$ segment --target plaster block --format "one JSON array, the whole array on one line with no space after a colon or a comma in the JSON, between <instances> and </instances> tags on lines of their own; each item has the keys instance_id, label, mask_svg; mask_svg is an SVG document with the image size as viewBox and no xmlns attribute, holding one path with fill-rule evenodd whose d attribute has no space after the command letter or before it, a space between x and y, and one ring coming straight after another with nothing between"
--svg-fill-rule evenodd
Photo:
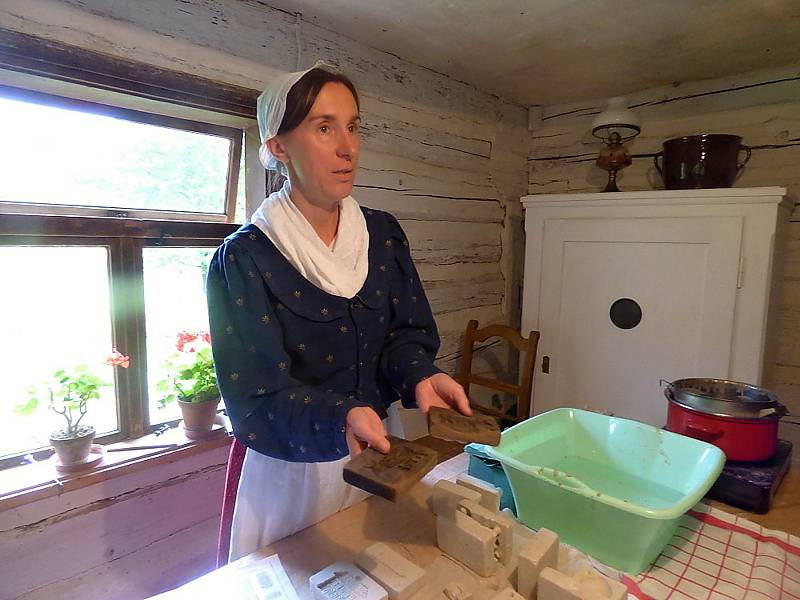
<instances>
[{"instance_id":1,"label":"plaster block","mask_svg":"<svg viewBox=\"0 0 800 600\"><path fill-rule=\"evenodd\" d=\"M619 581L615 581L599 573L592 571L582 571L573 577L577 589L582 600L625 600L627 597L627 587Z\"/></svg>"},{"instance_id":2,"label":"plaster block","mask_svg":"<svg viewBox=\"0 0 800 600\"><path fill-rule=\"evenodd\" d=\"M444 597L448 600L471 600L473 596L472 591L468 589L465 585L459 582L452 582L447 584L443 590Z\"/></svg>"},{"instance_id":3,"label":"plaster block","mask_svg":"<svg viewBox=\"0 0 800 600\"><path fill-rule=\"evenodd\" d=\"M440 480L433 486L432 502L432 506L434 514L452 519L454 514L458 507L459 502L463 500L469 500L480 503L481 499L480 493L446 480Z\"/></svg>"},{"instance_id":4,"label":"plaster block","mask_svg":"<svg viewBox=\"0 0 800 600\"><path fill-rule=\"evenodd\" d=\"M459 504L458 510L465 513L480 524L494 531L497 535L496 539L495 558L504 564L508 564L512 558L514 528L512 523L507 520L506 517L497 512L491 511L473 501L467 500L462 500Z\"/></svg>"},{"instance_id":5,"label":"plaster block","mask_svg":"<svg viewBox=\"0 0 800 600\"><path fill-rule=\"evenodd\" d=\"M460 486L468 488L477 492L481 495L481 499L480 504L489 510L499 512L501 493L500 489L482 480L467 474L462 474L457 477L456 482Z\"/></svg>"},{"instance_id":6,"label":"plaster block","mask_svg":"<svg viewBox=\"0 0 800 600\"><path fill-rule=\"evenodd\" d=\"M556 569L558 563L559 545L558 535L542 527L536 534L531 541L520 549L518 571L518 591L525 599L532 600L537 599L537 585L539 581L541 572L546 568Z\"/></svg>"},{"instance_id":7,"label":"plaster block","mask_svg":"<svg viewBox=\"0 0 800 600\"><path fill-rule=\"evenodd\" d=\"M585 570L577 573L574 578L550 568L545 568L540 575L539 582L538 600L625 600L627 596L627 588L621 583L613 580L597 572Z\"/></svg>"},{"instance_id":8,"label":"plaster block","mask_svg":"<svg viewBox=\"0 0 800 600\"><path fill-rule=\"evenodd\" d=\"M491 597L491 600L524 600L523 596L522 596L516 591L512 587L507 587L503 589L503 590Z\"/></svg>"},{"instance_id":9,"label":"plaster block","mask_svg":"<svg viewBox=\"0 0 800 600\"><path fill-rule=\"evenodd\" d=\"M539 577L538 585L537 600L582 600L577 589L575 581L569 576L555 570L554 568L546 567L542 571Z\"/></svg>"},{"instance_id":10,"label":"plaster block","mask_svg":"<svg viewBox=\"0 0 800 600\"><path fill-rule=\"evenodd\" d=\"M410 441L414 441L428 435L428 430L427 417L418 408L412 409L403 408L400 401L395 401L387 410L388 414L386 424L387 430L390 435Z\"/></svg>"},{"instance_id":11,"label":"plaster block","mask_svg":"<svg viewBox=\"0 0 800 600\"><path fill-rule=\"evenodd\" d=\"M437 540L439 548L448 555L462 563L477 574L483 577L488 577L492 575L500 564L495 557L495 549L497 534L490 529L481 525L463 512L455 511L453 520L437 515Z\"/></svg>"},{"instance_id":12,"label":"plaster block","mask_svg":"<svg viewBox=\"0 0 800 600\"><path fill-rule=\"evenodd\" d=\"M387 591L390 600L406 600L423 586L425 579L425 571L383 543L377 543L367 548L355 558L355 563Z\"/></svg>"},{"instance_id":13,"label":"plaster block","mask_svg":"<svg viewBox=\"0 0 800 600\"><path fill-rule=\"evenodd\" d=\"M337 562L316 573L309 578L309 584L314 600L387 600L388 596L386 591L382 587L353 564L342 562Z\"/></svg>"}]
</instances>

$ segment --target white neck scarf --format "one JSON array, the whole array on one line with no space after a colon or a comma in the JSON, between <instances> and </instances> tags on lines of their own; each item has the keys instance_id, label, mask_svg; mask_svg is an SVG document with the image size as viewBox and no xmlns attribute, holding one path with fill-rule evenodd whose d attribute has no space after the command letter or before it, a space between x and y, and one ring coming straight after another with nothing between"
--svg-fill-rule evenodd
<instances>
[{"instance_id":1,"label":"white neck scarf","mask_svg":"<svg viewBox=\"0 0 800 600\"><path fill-rule=\"evenodd\" d=\"M363 286L369 270L368 256L369 238L365 218L357 202L350 195L340 200L340 210L337 234L331 246L327 246L291 199L291 188L288 179L282 189L269 195L252 215L251 222L262 230L288 261L311 283L330 294L347 298L353 298Z\"/></svg>"}]
</instances>

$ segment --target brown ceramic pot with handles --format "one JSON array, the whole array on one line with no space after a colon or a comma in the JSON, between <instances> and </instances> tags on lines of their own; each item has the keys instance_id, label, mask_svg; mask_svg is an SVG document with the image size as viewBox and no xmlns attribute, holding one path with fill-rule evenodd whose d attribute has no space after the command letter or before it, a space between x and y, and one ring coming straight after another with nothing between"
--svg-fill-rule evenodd
<instances>
[{"instance_id":1,"label":"brown ceramic pot with handles","mask_svg":"<svg viewBox=\"0 0 800 600\"><path fill-rule=\"evenodd\" d=\"M731 187L751 157L751 149L742 144L742 138L736 135L724 134L702 134L671 139L664 142L662 151L654 156L654 164L661 175L666 189L670 190L681 189L723 188ZM743 150L746 154L744 160L739 163L739 155ZM663 166L659 164L659 157L662 157Z\"/></svg>"}]
</instances>

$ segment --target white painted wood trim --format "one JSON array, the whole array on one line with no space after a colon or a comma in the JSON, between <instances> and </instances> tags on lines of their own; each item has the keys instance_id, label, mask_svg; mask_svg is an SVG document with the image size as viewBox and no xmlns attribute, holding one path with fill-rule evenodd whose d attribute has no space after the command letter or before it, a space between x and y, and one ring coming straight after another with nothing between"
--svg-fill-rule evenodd
<instances>
[{"instance_id":1,"label":"white painted wood trim","mask_svg":"<svg viewBox=\"0 0 800 600\"><path fill-rule=\"evenodd\" d=\"M766 203L780 204L793 201L787 195L787 189L782 187L756 187L752 188L732 188L710 189L640 191L609 193L540 194L522 196L521 201L525 208L544 206L568 206L573 205L598 207L662 205L666 203L674 205L700 204L704 205L723 204L743 204Z\"/></svg>"},{"instance_id":2,"label":"white painted wood trim","mask_svg":"<svg viewBox=\"0 0 800 600\"><path fill-rule=\"evenodd\" d=\"M147 210L118 207L79 206L57 204L19 203L0 201L0 214L25 214L99 217L141 219L172 220L226 223L231 222L226 214L213 213Z\"/></svg>"}]
</instances>

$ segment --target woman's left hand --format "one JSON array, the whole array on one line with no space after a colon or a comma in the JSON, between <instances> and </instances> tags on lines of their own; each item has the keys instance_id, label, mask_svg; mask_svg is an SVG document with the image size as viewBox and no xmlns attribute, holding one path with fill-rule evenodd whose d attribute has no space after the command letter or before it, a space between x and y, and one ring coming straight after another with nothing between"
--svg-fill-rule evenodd
<instances>
[{"instance_id":1,"label":"woman's left hand","mask_svg":"<svg viewBox=\"0 0 800 600\"><path fill-rule=\"evenodd\" d=\"M472 415L467 396L462 386L447 374L439 373L419 382L416 387L415 394L417 404L423 414L427 414L431 407L452 408L468 416Z\"/></svg>"}]
</instances>

